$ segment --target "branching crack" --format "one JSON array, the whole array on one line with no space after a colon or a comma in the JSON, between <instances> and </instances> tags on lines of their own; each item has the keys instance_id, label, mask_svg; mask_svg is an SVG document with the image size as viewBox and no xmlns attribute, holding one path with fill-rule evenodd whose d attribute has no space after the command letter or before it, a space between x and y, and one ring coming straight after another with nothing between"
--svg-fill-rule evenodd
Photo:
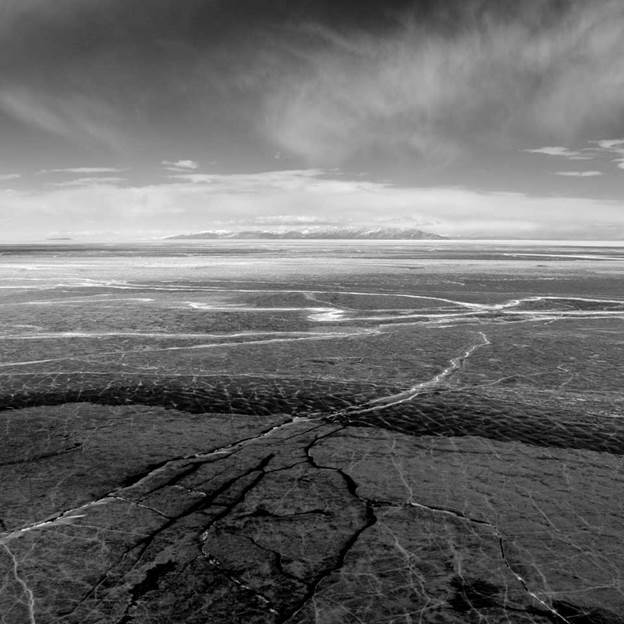
<instances>
[{"instance_id":1,"label":"branching crack","mask_svg":"<svg viewBox=\"0 0 624 624\"><path fill-rule=\"evenodd\" d=\"M136 567L149 547L160 534L182 519L210 507L217 497L226 491L243 478L256 472L258 473L252 481L244 487L241 493L222 511L213 518L211 525L229 513L237 505L244 500L248 492L256 486L264 476L264 469L275 455L269 454L253 467L225 482L207 498L202 498L191 505L180 514L170 519L136 544L135 548L140 545L140 550L129 572ZM152 585L146 582L150 573L149 569L144 579L135 585L131 591L131 598L117 624L127 624L130 620L130 611L145 593L150 590Z\"/></svg>"},{"instance_id":2,"label":"branching crack","mask_svg":"<svg viewBox=\"0 0 624 624\"><path fill-rule=\"evenodd\" d=\"M420 508L435 513L439 513L449 515L458 519L464 521L483 526L489 527L498 534L498 530L496 526L489 522L468 516L460 511L452 509L418 503L411 500L403 503L393 503L393 502L371 499L371 503L377 507L407 507Z\"/></svg>"},{"instance_id":3,"label":"branching crack","mask_svg":"<svg viewBox=\"0 0 624 624\"><path fill-rule=\"evenodd\" d=\"M311 464L318 469L334 470L342 476L350 493L366 504L367 518L372 514L374 521L364 526L355 534L355 538L349 546L351 548L363 530L374 524L377 520L374 514L374 507L389 506L393 507L400 506L406 506L424 509L433 513L445 514L466 522L489 528L494 534L498 541L501 556L505 565L520 584L526 594L543 607L545 614L556 622L563 624L572 624L571 622L529 588L527 581L513 568L508 559L504 547L504 538L499 528L491 522L471 517L460 511L442 507L427 505L415 502L411 497L409 501L399 504L383 501L364 498L357 493L357 484L352 477L340 469L319 465L314 459L311 453L312 448L322 439L335 434L334 431L314 439L306 448L306 456ZM308 591L305 598L305 602L300 605L298 610L289 614L285 619L280 620L280 623L285 622L304 606L306 602L313 598L318 584L317 582L312 592ZM331 570L338 570L340 566ZM344 560L345 552L342 558Z\"/></svg>"},{"instance_id":4,"label":"branching crack","mask_svg":"<svg viewBox=\"0 0 624 624\"><path fill-rule=\"evenodd\" d=\"M225 454L229 451L236 452L245 445L256 440L266 437L303 419L294 417L281 425L273 426L254 436L242 439L231 444L211 450L207 452L173 458L151 466L148 471L126 479L122 485L107 493L95 500L89 501L77 507L60 511L49 517L7 533L0 534L0 543L6 543L29 531L50 527L60 523L67 523L74 519L83 517L86 510L93 506L114 500L121 491L145 481L159 472L163 471L177 462L189 461L188 474L197 470L201 464L214 459L215 456L224 455L224 459L232 453ZM187 474L176 473L167 483L161 485L143 494L148 494L166 485L173 485Z\"/></svg>"},{"instance_id":5,"label":"branching crack","mask_svg":"<svg viewBox=\"0 0 624 624\"><path fill-rule=\"evenodd\" d=\"M143 509L147 510L160 516L168 520L172 518L171 517L158 510L154 508L144 504L144 503L127 499L121 496L115 495L117 496L111 496L111 498L130 504Z\"/></svg>"},{"instance_id":6,"label":"branching crack","mask_svg":"<svg viewBox=\"0 0 624 624\"><path fill-rule=\"evenodd\" d=\"M82 449L83 443L78 443L73 446L56 451L47 453L43 453L29 458L0 462L0 467L4 467L12 465L16 465L35 462L45 459L49 459L77 451Z\"/></svg>"},{"instance_id":7,"label":"branching crack","mask_svg":"<svg viewBox=\"0 0 624 624\"><path fill-rule=\"evenodd\" d=\"M572 622L562 615L550 605L529 589L527 581L513 568L508 559L505 550L503 537L498 532L499 547L501 556L506 566L514 577L515 577L528 595L541 605L550 616L557 622L564 624L572 624Z\"/></svg>"},{"instance_id":8,"label":"branching crack","mask_svg":"<svg viewBox=\"0 0 624 624\"><path fill-rule=\"evenodd\" d=\"M214 567L217 571L231 582L245 590L253 594L254 597L259 600L259 601L268 612L274 615L278 615L278 611L274 607L269 599L261 593L256 590L249 585L243 582L240 578L226 570L221 562L216 558L212 556L206 557L209 564Z\"/></svg>"},{"instance_id":9,"label":"branching crack","mask_svg":"<svg viewBox=\"0 0 624 624\"><path fill-rule=\"evenodd\" d=\"M363 533L377 522L377 518L375 514L373 504L368 500L357 494L358 485L352 477L342 470L337 468L319 465L314 458L311 452L312 448L321 440L330 437L340 431L341 427L315 438L305 447L305 456L312 467L318 470L326 470L338 473L343 479L349 493L364 504L364 518L362 523L344 543L334 558L332 564L320 570L311 581L307 583L306 591L293 607L281 612L275 624L284 624L302 610L315 596L321 583L333 573L343 569L347 556Z\"/></svg>"},{"instance_id":10,"label":"branching crack","mask_svg":"<svg viewBox=\"0 0 624 624\"><path fill-rule=\"evenodd\" d=\"M348 539L337 554L332 565L326 567L321 570L307 586L307 590L300 600L291 608L286 611L282 612L276 622L276 624L284 624L303 609L315 596L321 583L333 573L342 569L345 563L346 557L355 545L362 533L374 525L377 521L372 504L367 502L365 508L365 517L364 522Z\"/></svg>"},{"instance_id":11,"label":"branching crack","mask_svg":"<svg viewBox=\"0 0 624 624\"><path fill-rule=\"evenodd\" d=\"M33 592L25 581L21 576L19 572L19 564L16 556L8 546L4 542L0 542L0 544L12 561L12 569L14 578L23 591L26 599L25 604L28 612L29 624L36 624L35 611L35 601Z\"/></svg>"}]
</instances>

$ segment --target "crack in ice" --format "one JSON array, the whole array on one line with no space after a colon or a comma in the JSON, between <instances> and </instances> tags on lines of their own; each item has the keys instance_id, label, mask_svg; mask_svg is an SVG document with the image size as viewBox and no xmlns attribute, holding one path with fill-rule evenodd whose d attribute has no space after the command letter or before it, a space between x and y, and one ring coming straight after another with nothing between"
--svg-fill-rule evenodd
<instances>
[{"instance_id":1,"label":"crack in ice","mask_svg":"<svg viewBox=\"0 0 624 624\"><path fill-rule=\"evenodd\" d=\"M35 611L35 601L33 592L23 578L19 575L19 564L17 558L4 541L0 541L0 545L12 560L13 572L14 579L21 587L26 597L26 606L28 611L29 623L32 624L36 624Z\"/></svg>"}]
</instances>

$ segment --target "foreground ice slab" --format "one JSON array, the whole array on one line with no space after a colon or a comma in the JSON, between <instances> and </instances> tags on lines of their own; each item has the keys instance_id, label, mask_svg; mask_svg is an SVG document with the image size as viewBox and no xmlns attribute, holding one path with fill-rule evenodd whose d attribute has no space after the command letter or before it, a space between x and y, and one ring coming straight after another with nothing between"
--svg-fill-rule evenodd
<instances>
[{"instance_id":1,"label":"foreground ice slab","mask_svg":"<svg viewBox=\"0 0 624 624\"><path fill-rule=\"evenodd\" d=\"M96 386L97 377L79 376L63 379L71 393L43 379L3 398L2 426L6 434L2 465L4 518L0 557L5 570L0 605L6 622L356 622L407 621L618 622L624 603L619 585L624 550L618 548L624 484L620 471L624 445L624 423L617 418L598 423L575 411L514 404L476 393L436 391L360 413L349 399L368 405L366 395L379 391L367 385L329 384L227 379L187 380L161 378L131 390L119 383ZM201 411L210 405L222 413Z\"/></svg>"}]
</instances>

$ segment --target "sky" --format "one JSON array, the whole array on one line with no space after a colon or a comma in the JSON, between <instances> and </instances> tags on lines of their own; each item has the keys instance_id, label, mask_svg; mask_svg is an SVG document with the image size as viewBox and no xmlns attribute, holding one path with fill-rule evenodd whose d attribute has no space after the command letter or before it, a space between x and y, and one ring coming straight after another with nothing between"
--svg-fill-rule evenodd
<instances>
[{"instance_id":1,"label":"sky","mask_svg":"<svg viewBox=\"0 0 624 624\"><path fill-rule=\"evenodd\" d=\"M619 0L345 0L0 0L0 241L18 241L70 236L77 239L147 239L212 229L280 229L353 226L418 228L453 237L624 239L624 3Z\"/></svg>"}]
</instances>

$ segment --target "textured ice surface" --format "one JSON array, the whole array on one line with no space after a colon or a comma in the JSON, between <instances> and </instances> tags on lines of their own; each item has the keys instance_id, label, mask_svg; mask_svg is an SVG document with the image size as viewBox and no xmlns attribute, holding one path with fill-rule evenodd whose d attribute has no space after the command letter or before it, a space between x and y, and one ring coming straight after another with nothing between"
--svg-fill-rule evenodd
<instances>
[{"instance_id":1,"label":"textured ice surface","mask_svg":"<svg viewBox=\"0 0 624 624\"><path fill-rule=\"evenodd\" d=\"M586 624L624 622L623 570L624 436L623 404L624 254L621 248L534 245L456 245L431 243L353 244L164 245L97 248L0 248L0 479L0 619L4 624L265 622L269 623L544 622Z\"/></svg>"}]
</instances>

